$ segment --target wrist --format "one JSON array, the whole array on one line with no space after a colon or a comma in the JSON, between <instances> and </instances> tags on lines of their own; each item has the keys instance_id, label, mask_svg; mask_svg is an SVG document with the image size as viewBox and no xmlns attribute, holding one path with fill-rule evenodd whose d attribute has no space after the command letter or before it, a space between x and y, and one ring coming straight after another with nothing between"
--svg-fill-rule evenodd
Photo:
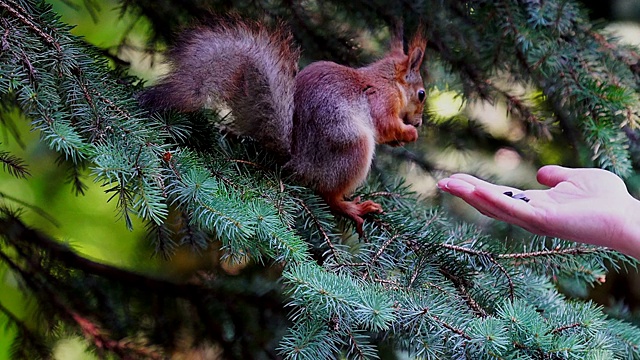
<instances>
[{"instance_id":1,"label":"wrist","mask_svg":"<svg viewBox=\"0 0 640 360\"><path fill-rule=\"evenodd\" d=\"M640 260L640 201L637 200L629 195L629 201L627 205L623 207L625 210L621 219L621 232L618 239L615 242L620 245L616 248L621 252Z\"/></svg>"}]
</instances>

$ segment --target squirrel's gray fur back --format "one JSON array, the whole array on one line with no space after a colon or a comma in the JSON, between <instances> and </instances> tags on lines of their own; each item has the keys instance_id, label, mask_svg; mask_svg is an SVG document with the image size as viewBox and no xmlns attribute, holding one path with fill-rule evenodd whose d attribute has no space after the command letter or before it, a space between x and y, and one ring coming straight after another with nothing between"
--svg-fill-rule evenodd
<instances>
[{"instance_id":1,"label":"squirrel's gray fur back","mask_svg":"<svg viewBox=\"0 0 640 360\"><path fill-rule=\"evenodd\" d=\"M284 157L290 154L291 136L294 107L295 76L298 70L299 50L293 43L290 33L280 26L268 29L259 24L230 19L217 19L214 24L197 26L183 33L167 56L171 70L159 83L145 90L140 96L141 103L151 109L158 110L174 109L180 111L194 111L206 107L230 109L233 119L232 128L240 134L252 137L268 149Z\"/></svg>"}]
</instances>

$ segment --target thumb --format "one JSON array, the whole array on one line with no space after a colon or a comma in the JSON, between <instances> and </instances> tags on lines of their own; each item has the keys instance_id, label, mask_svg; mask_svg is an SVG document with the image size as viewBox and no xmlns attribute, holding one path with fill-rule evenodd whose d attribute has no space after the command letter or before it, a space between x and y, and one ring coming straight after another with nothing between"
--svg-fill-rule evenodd
<instances>
[{"instance_id":1,"label":"thumb","mask_svg":"<svg viewBox=\"0 0 640 360\"><path fill-rule=\"evenodd\" d=\"M568 168L556 165L549 165L543 167L538 170L537 176L537 180L540 184L545 185L550 187L554 187L561 182L566 181L577 169Z\"/></svg>"}]
</instances>

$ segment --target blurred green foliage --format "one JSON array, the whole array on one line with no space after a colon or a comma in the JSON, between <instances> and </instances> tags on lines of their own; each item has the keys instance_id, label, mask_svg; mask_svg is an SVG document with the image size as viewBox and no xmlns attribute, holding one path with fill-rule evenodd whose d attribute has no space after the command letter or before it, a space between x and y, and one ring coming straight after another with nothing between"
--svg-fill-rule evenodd
<instances>
[{"instance_id":1,"label":"blurred green foliage","mask_svg":"<svg viewBox=\"0 0 640 360\"><path fill-rule=\"evenodd\" d=\"M24 118L14 109L0 109L0 119L4 126L0 126L0 150L8 151L24 160L28 164L30 175L27 179L17 178L4 171L0 171L0 203L14 209L22 208L24 222L68 244L79 253L91 259L142 272L156 272L168 265L152 257L153 248L147 239L144 226L138 218L134 218L134 231L128 231L123 221L117 221L117 215L115 201L109 202L109 196L99 184L94 183L89 169L85 169L83 180L87 187L84 195L76 195L72 187L66 180L68 173L64 166L57 164L58 154L48 148L45 143L38 141L40 132L30 130L30 121ZM133 17L121 14L115 1L92 2L88 8L83 1L49 1L65 22L76 25L72 32L76 35L84 37L89 42L106 49L118 46L125 35L145 30L143 22L135 22ZM38 319L29 305L33 300L19 290L18 283L12 273L8 272L4 263L0 263L0 303L7 307L12 313L26 321L29 326L38 327ZM0 312L0 360L8 359L15 328L6 326L6 316ZM86 359L91 355L82 352L74 357L70 354L78 351L78 339L65 341L57 350L55 356L59 359Z\"/></svg>"},{"instance_id":2,"label":"blurred green foliage","mask_svg":"<svg viewBox=\"0 0 640 360\"><path fill-rule=\"evenodd\" d=\"M70 244L73 249L89 258L126 268L144 272L155 271L159 265L158 260L150 257L153 252L152 247L145 238L146 234L144 226L140 220L135 218L134 231L128 231L123 221L116 221L117 215L114 202L108 202L109 196L99 184L93 182L91 176L84 176L87 189L84 195L75 195L71 185L65 180L68 175L64 168L57 164L58 155L37 139L41 134L30 131L28 121L21 118L14 112L0 114L3 120L15 123L19 141L5 131L0 146L0 150L9 151L25 160L29 165L30 176L26 179L18 179L0 170L0 203L15 209L22 208L25 222L51 235L55 238ZM29 310L28 304L31 300L17 288L17 282L2 262L0 270L0 303L5 305L15 314L27 320L27 324L37 327L38 321ZM8 348L11 343L13 328L4 326L6 319L0 313L0 329L2 329L0 345L0 359L8 358Z\"/></svg>"}]
</instances>

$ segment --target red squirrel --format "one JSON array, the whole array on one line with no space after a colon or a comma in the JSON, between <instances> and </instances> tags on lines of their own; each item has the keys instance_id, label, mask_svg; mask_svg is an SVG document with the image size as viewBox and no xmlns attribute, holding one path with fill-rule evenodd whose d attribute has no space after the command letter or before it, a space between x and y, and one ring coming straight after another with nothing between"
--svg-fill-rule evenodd
<instances>
[{"instance_id":1,"label":"red squirrel","mask_svg":"<svg viewBox=\"0 0 640 360\"><path fill-rule=\"evenodd\" d=\"M409 43L408 53L404 52L401 31L397 31L392 40L390 51L381 59L365 67L353 68L326 61L314 62L298 72L299 50L293 43L292 36L282 25L269 29L260 24L237 19L217 19L215 24L197 26L183 33L168 54L171 71L155 85L146 89L139 99L147 107L157 110L172 109L185 112L196 111L205 107L230 109L235 132L252 137L270 151L287 159L284 166L300 183L313 189L325 200L333 211L354 220L357 232L362 235L363 215L382 212L381 206L373 201L346 200L366 179L372 162L376 143L397 146L417 140L418 134L416 127L421 125L426 93L420 71L427 41L418 33Z\"/></svg>"}]
</instances>

